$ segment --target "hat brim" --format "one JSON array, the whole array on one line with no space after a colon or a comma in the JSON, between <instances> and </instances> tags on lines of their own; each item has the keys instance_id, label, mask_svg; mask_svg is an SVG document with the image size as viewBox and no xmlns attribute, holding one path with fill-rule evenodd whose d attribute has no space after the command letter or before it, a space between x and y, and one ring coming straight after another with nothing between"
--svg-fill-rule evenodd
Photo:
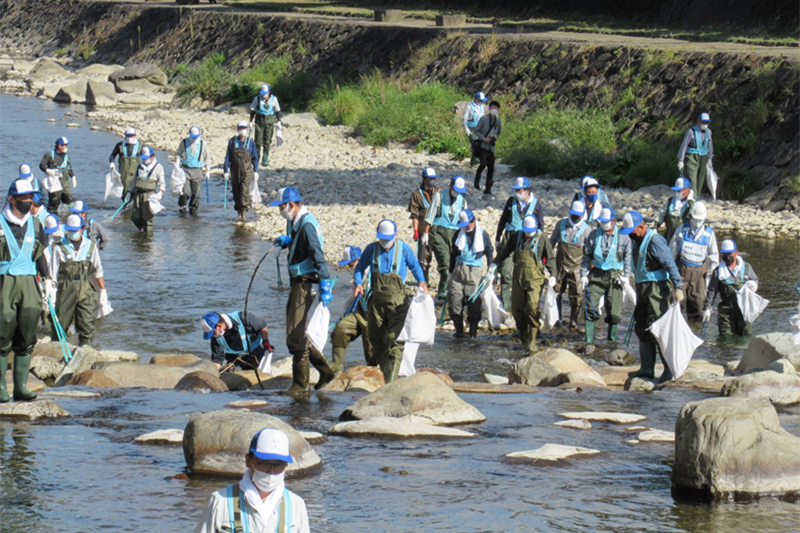
<instances>
[{"instance_id":1,"label":"hat brim","mask_svg":"<svg viewBox=\"0 0 800 533\"><path fill-rule=\"evenodd\" d=\"M199 138L200 136L200 134L190 134L189 137L192 138Z\"/></svg>"},{"instance_id":2,"label":"hat brim","mask_svg":"<svg viewBox=\"0 0 800 533\"><path fill-rule=\"evenodd\" d=\"M361 257L359 256L360 257L356 257L349 260L343 260L338 262L338 266L345 266L356 260L357 260Z\"/></svg>"},{"instance_id":3,"label":"hat brim","mask_svg":"<svg viewBox=\"0 0 800 533\"><path fill-rule=\"evenodd\" d=\"M290 200L283 201L285 200L277 200L270 203L269 206L274 207L283 205L290 202L288 201Z\"/></svg>"},{"instance_id":4,"label":"hat brim","mask_svg":"<svg viewBox=\"0 0 800 533\"><path fill-rule=\"evenodd\" d=\"M377 232L376 235L378 239L385 240L391 240L395 238L396 234L389 234Z\"/></svg>"},{"instance_id":5,"label":"hat brim","mask_svg":"<svg viewBox=\"0 0 800 533\"><path fill-rule=\"evenodd\" d=\"M584 215L584 212L579 212L575 210L571 209L570 209L569 213L571 214L569 215L582 216Z\"/></svg>"},{"instance_id":6,"label":"hat brim","mask_svg":"<svg viewBox=\"0 0 800 533\"><path fill-rule=\"evenodd\" d=\"M214 332L213 328L212 330L208 332L204 332L203 335L204 340L210 340L212 337Z\"/></svg>"},{"instance_id":7,"label":"hat brim","mask_svg":"<svg viewBox=\"0 0 800 533\"><path fill-rule=\"evenodd\" d=\"M150 158L154 156L156 154L152 153L154 154L147 154L149 155L142 154L138 157L140 157L140 159L145 160Z\"/></svg>"},{"instance_id":8,"label":"hat brim","mask_svg":"<svg viewBox=\"0 0 800 533\"><path fill-rule=\"evenodd\" d=\"M638 225L630 228L626 228L624 227L619 230L619 233L622 235L628 235L634 231Z\"/></svg>"},{"instance_id":9,"label":"hat brim","mask_svg":"<svg viewBox=\"0 0 800 533\"><path fill-rule=\"evenodd\" d=\"M457 228L465 228L474 221L472 221L471 219L471 221L463 222L458 222L457 224Z\"/></svg>"},{"instance_id":10,"label":"hat brim","mask_svg":"<svg viewBox=\"0 0 800 533\"><path fill-rule=\"evenodd\" d=\"M57 227L49 228L44 228L44 233L49 235L50 234L56 233L58 231L59 227L55 226Z\"/></svg>"},{"instance_id":11,"label":"hat brim","mask_svg":"<svg viewBox=\"0 0 800 533\"><path fill-rule=\"evenodd\" d=\"M285 462L289 464L293 463L293 458L289 455L283 455L272 453L260 453L250 449L250 453L255 457L261 460L276 460Z\"/></svg>"},{"instance_id":12,"label":"hat brim","mask_svg":"<svg viewBox=\"0 0 800 533\"><path fill-rule=\"evenodd\" d=\"M86 212L86 210L78 210L75 208L70 208L70 212L77 214L82 214Z\"/></svg>"},{"instance_id":13,"label":"hat brim","mask_svg":"<svg viewBox=\"0 0 800 533\"><path fill-rule=\"evenodd\" d=\"M465 194L467 191L466 187L461 188L453 187L453 190L458 193L461 194Z\"/></svg>"},{"instance_id":14,"label":"hat brim","mask_svg":"<svg viewBox=\"0 0 800 533\"><path fill-rule=\"evenodd\" d=\"M681 191L687 188L689 188L692 186L690 185L689 185L685 187L675 186L669 187L674 191Z\"/></svg>"},{"instance_id":15,"label":"hat brim","mask_svg":"<svg viewBox=\"0 0 800 533\"><path fill-rule=\"evenodd\" d=\"M525 233L534 233L538 231L538 227L534 228L529 228L523 227L522 230Z\"/></svg>"},{"instance_id":16,"label":"hat brim","mask_svg":"<svg viewBox=\"0 0 800 533\"><path fill-rule=\"evenodd\" d=\"M600 223L605 223L610 222L617 219L613 218L605 218L599 217L595 220Z\"/></svg>"},{"instance_id":17,"label":"hat brim","mask_svg":"<svg viewBox=\"0 0 800 533\"><path fill-rule=\"evenodd\" d=\"M511 189L516 190L526 189L530 188L530 185L523 185L519 186L515 185L513 185L512 184Z\"/></svg>"},{"instance_id":18,"label":"hat brim","mask_svg":"<svg viewBox=\"0 0 800 533\"><path fill-rule=\"evenodd\" d=\"M66 225L64 226L65 230L65 231L69 231L76 232L81 230L82 228L82 226L77 226L79 227Z\"/></svg>"}]
</instances>

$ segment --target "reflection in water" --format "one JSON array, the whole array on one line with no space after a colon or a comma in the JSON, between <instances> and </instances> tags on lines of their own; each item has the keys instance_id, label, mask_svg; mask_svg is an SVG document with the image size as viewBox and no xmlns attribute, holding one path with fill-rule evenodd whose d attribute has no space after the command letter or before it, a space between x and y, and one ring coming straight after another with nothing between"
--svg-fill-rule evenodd
<instances>
[{"instance_id":1,"label":"reflection in water","mask_svg":"<svg viewBox=\"0 0 800 533\"><path fill-rule=\"evenodd\" d=\"M0 422L0 522L2 531L40 531L41 517L39 510L42 506L40 500L43 490L47 490L46 484L40 483L35 460L36 453L29 449L29 441L32 437L28 432L27 424L10 425Z\"/></svg>"}]
</instances>

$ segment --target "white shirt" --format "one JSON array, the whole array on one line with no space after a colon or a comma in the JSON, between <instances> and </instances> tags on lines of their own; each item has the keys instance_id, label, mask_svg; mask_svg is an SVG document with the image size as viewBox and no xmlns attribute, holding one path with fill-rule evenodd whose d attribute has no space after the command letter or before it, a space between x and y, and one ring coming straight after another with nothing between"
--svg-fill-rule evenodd
<instances>
[{"instance_id":1,"label":"white shirt","mask_svg":"<svg viewBox=\"0 0 800 533\"><path fill-rule=\"evenodd\" d=\"M61 262L67 262L68 259L62 247L58 244L53 244L53 256L50 261L50 269L53 279L57 280ZM92 277L96 279L103 278L103 271L98 248L95 244L94 248L88 258L96 270ZM81 245L76 249L71 241L67 245L72 247L74 255L78 256L84 247L91 246L92 242L85 237L81 239Z\"/></svg>"}]
</instances>

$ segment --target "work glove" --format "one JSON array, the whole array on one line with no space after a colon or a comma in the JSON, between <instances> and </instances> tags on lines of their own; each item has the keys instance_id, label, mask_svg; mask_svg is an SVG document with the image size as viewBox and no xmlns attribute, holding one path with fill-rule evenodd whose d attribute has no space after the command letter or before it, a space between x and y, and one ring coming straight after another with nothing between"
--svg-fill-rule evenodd
<instances>
[{"instance_id":1,"label":"work glove","mask_svg":"<svg viewBox=\"0 0 800 533\"><path fill-rule=\"evenodd\" d=\"M230 172L224 172L223 176L225 180L229 180L230 178Z\"/></svg>"},{"instance_id":2,"label":"work glove","mask_svg":"<svg viewBox=\"0 0 800 533\"><path fill-rule=\"evenodd\" d=\"M115 164L114 162L110 162L109 165L109 169L112 171L116 170L115 169Z\"/></svg>"},{"instance_id":3,"label":"work glove","mask_svg":"<svg viewBox=\"0 0 800 533\"><path fill-rule=\"evenodd\" d=\"M416 242L419 241L419 229L415 229L414 232L413 240Z\"/></svg>"},{"instance_id":4,"label":"work glove","mask_svg":"<svg viewBox=\"0 0 800 533\"><path fill-rule=\"evenodd\" d=\"M747 289L753 292L757 292L758 287L758 283L754 280L748 280L744 285Z\"/></svg>"},{"instance_id":5,"label":"work glove","mask_svg":"<svg viewBox=\"0 0 800 533\"><path fill-rule=\"evenodd\" d=\"M712 308L708 308L703 311L703 321L704 323L709 321L711 317L712 313Z\"/></svg>"},{"instance_id":6,"label":"work glove","mask_svg":"<svg viewBox=\"0 0 800 533\"><path fill-rule=\"evenodd\" d=\"M682 161L678 161L677 166L678 170L681 172L683 172L684 166L684 162Z\"/></svg>"},{"instance_id":7,"label":"work glove","mask_svg":"<svg viewBox=\"0 0 800 533\"><path fill-rule=\"evenodd\" d=\"M556 279L554 276L550 276L548 279L548 285L552 288L554 288L556 285Z\"/></svg>"},{"instance_id":8,"label":"work glove","mask_svg":"<svg viewBox=\"0 0 800 533\"><path fill-rule=\"evenodd\" d=\"M55 281L50 279L45 279L43 284L45 299L49 299L54 306L56 302L57 290L57 285Z\"/></svg>"},{"instance_id":9,"label":"work glove","mask_svg":"<svg viewBox=\"0 0 800 533\"><path fill-rule=\"evenodd\" d=\"M429 240L429 234L427 233L423 233L420 238L420 241L423 246L428 246Z\"/></svg>"},{"instance_id":10,"label":"work glove","mask_svg":"<svg viewBox=\"0 0 800 533\"><path fill-rule=\"evenodd\" d=\"M326 308L333 298L331 290L332 290L332 280L328 279L320 280L320 300Z\"/></svg>"},{"instance_id":11,"label":"work glove","mask_svg":"<svg viewBox=\"0 0 800 533\"><path fill-rule=\"evenodd\" d=\"M497 265L495 263L491 263L488 269L487 275L490 276L494 276L496 273L497 269Z\"/></svg>"},{"instance_id":12,"label":"work glove","mask_svg":"<svg viewBox=\"0 0 800 533\"><path fill-rule=\"evenodd\" d=\"M210 180L210 171L207 169L205 172L205 178L206 180Z\"/></svg>"},{"instance_id":13,"label":"work glove","mask_svg":"<svg viewBox=\"0 0 800 533\"><path fill-rule=\"evenodd\" d=\"M680 304L684 299L684 291L681 289L675 289L672 296L673 303L677 303Z\"/></svg>"},{"instance_id":14,"label":"work glove","mask_svg":"<svg viewBox=\"0 0 800 533\"><path fill-rule=\"evenodd\" d=\"M250 353L258 360L259 360L266 355L274 352L274 346L267 341L263 341L262 343L252 349Z\"/></svg>"},{"instance_id":15,"label":"work glove","mask_svg":"<svg viewBox=\"0 0 800 533\"><path fill-rule=\"evenodd\" d=\"M72 186L73 189L77 187L77 183L76 176L73 175L71 178L71 182Z\"/></svg>"},{"instance_id":16,"label":"work glove","mask_svg":"<svg viewBox=\"0 0 800 533\"><path fill-rule=\"evenodd\" d=\"M275 239L273 244L281 248L285 248L291 245L292 241L292 237L289 235L282 235Z\"/></svg>"},{"instance_id":17,"label":"work glove","mask_svg":"<svg viewBox=\"0 0 800 533\"><path fill-rule=\"evenodd\" d=\"M580 279L578 289L580 293L583 293L588 285L589 281L587 276L582 276Z\"/></svg>"},{"instance_id":18,"label":"work glove","mask_svg":"<svg viewBox=\"0 0 800 533\"><path fill-rule=\"evenodd\" d=\"M46 174L51 177L55 177L58 176L59 172L57 169L52 169L48 168L47 170L46 168Z\"/></svg>"},{"instance_id":19,"label":"work glove","mask_svg":"<svg viewBox=\"0 0 800 533\"><path fill-rule=\"evenodd\" d=\"M107 290L105 289L101 289L99 295L98 302L101 306L103 304L108 303L108 301Z\"/></svg>"},{"instance_id":20,"label":"work glove","mask_svg":"<svg viewBox=\"0 0 800 533\"><path fill-rule=\"evenodd\" d=\"M259 178L259 176L258 172L254 172L253 177L253 179L257 182Z\"/></svg>"}]
</instances>

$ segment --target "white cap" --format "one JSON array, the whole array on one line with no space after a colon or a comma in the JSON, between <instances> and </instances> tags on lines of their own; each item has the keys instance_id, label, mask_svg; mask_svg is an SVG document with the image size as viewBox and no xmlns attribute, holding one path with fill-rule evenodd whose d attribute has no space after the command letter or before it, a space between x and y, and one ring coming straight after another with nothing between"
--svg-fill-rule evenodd
<instances>
[{"instance_id":1,"label":"white cap","mask_svg":"<svg viewBox=\"0 0 800 533\"><path fill-rule=\"evenodd\" d=\"M129 127L125 129L124 136L134 136L136 135L136 131L133 127Z\"/></svg>"},{"instance_id":2,"label":"white cap","mask_svg":"<svg viewBox=\"0 0 800 533\"><path fill-rule=\"evenodd\" d=\"M710 123L711 121L709 113L705 112L704 112L699 115L699 116L698 120L703 123Z\"/></svg>"},{"instance_id":3,"label":"white cap","mask_svg":"<svg viewBox=\"0 0 800 533\"><path fill-rule=\"evenodd\" d=\"M615 219L615 214L612 209L608 208L603 208L600 213L599 218L598 216L597 221L601 223L606 223L610 222Z\"/></svg>"},{"instance_id":4,"label":"white cap","mask_svg":"<svg viewBox=\"0 0 800 533\"><path fill-rule=\"evenodd\" d=\"M522 227L522 231L526 233L532 233L538 230L538 225L536 217L532 215L527 215L523 220Z\"/></svg>"},{"instance_id":5,"label":"white cap","mask_svg":"<svg viewBox=\"0 0 800 533\"><path fill-rule=\"evenodd\" d=\"M586 176L582 181L582 185L584 189L591 187L597 187L599 188L600 186L599 182L594 178L590 176Z\"/></svg>"},{"instance_id":6,"label":"white cap","mask_svg":"<svg viewBox=\"0 0 800 533\"><path fill-rule=\"evenodd\" d=\"M452 185L454 190L458 193L463 194L467 192L466 187L466 183L463 177L457 175L452 181Z\"/></svg>"},{"instance_id":7,"label":"white cap","mask_svg":"<svg viewBox=\"0 0 800 533\"><path fill-rule=\"evenodd\" d=\"M67 218L65 225L65 229L68 231L77 231L81 229L83 225L84 221L82 217L76 214L70 214Z\"/></svg>"},{"instance_id":8,"label":"white cap","mask_svg":"<svg viewBox=\"0 0 800 533\"><path fill-rule=\"evenodd\" d=\"M195 126L192 126L189 131L189 135L191 138L195 138L200 137L201 133L199 127Z\"/></svg>"},{"instance_id":9,"label":"white cap","mask_svg":"<svg viewBox=\"0 0 800 533\"><path fill-rule=\"evenodd\" d=\"M155 153L151 147L145 146L142 150L140 154L140 158L144 160L154 157Z\"/></svg>"},{"instance_id":10,"label":"white cap","mask_svg":"<svg viewBox=\"0 0 800 533\"><path fill-rule=\"evenodd\" d=\"M707 210L706 206L703 201L698 201L693 205L690 217L696 220L703 221L707 218Z\"/></svg>"},{"instance_id":11,"label":"white cap","mask_svg":"<svg viewBox=\"0 0 800 533\"><path fill-rule=\"evenodd\" d=\"M247 120L241 120L237 125L237 129L242 129L246 128L249 129L249 124Z\"/></svg>"},{"instance_id":12,"label":"white cap","mask_svg":"<svg viewBox=\"0 0 800 533\"><path fill-rule=\"evenodd\" d=\"M259 93L261 96L265 96L265 95L270 93L271 89L270 85L265 83L261 87Z\"/></svg>"},{"instance_id":13,"label":"white cap","mask_svg":"<svg viewBox=\"0 0 800 533\"><path fill-rule=\"evenodd\" d=\"M87 206L85 202L81 200L76 200L70 207L70 212L79 214L84 213L88 210Z\"/></svg>"},{"instance_id":14,"label":"white cap","mask_svg":"<svg viewBox=\"0 0 800 533\"><path fill-rule=\"evenodd\" d=\"M251 440L249 451L255 457L262 460L277 460L289 463L293 462L290 453L288 436L283 432L274 428L265 428L255 434Z\"/></svg>"},{"instance_id":15,"label":"white cap","mask_svg":"<svg viewBox=\"0 0 800 533\"><path fill-rule=\"evenodd\" d=\"M585 214L585 204L581 201L577 200L572 202L569 212L571 215L582 216Z\"/></svg>"},{"instance_id":16,"label":"white cap","mask_svg":"<svg viewBox=\"0 0 800 533\"><path fill-rule=\"evenodd\" d=\"M431 167L428 167L423 170L422 175L423 178L436 178L439 176L438 175L435 170Z\"/></svg>"},{"instance_id":17,"label":"white cap","mask_svg":"<svg viewBox=\"0 0 800 533\"><path fill-rule=\"evenodd\" d=\"M26 164L22 164L19 168L19 178L29 178L33 175L32 174L30 166Z\"/></svg>"},{"instance_id":18,"label":"white cap","mask_svg":"<svg viewBox=\"0 0 800 533\"><path fill-rule=\"evenodd\" d=\"M60 225L59 219L57 215L52 214L48 214L45 220L44 226L44 230L46 234L50 234L55 233L58 229Z\"/></svg>"},{"instance_id":19,"label":"white cap","mask_svg":"<svg viewBox=\"0 0 800 533\"><path fill-rule=\"evenodd\" d=\"M396 224L392 220L388 219L384 219L379 222L377 229L377 238L384 240L390 240L395 238L397 231Z\"/></svg>"},{"instance_id":20,"label":"white cap","mask_svg":"<svg viewBox=\"0 0 800 533\"><path fill-rule=\"evenodd\" d=\"M737 250L737 246L736 242L730 239L726 239L722 241L720 247L719 252L724 254L728 254L732 253Z\"/></svg>"}]
</instances>

